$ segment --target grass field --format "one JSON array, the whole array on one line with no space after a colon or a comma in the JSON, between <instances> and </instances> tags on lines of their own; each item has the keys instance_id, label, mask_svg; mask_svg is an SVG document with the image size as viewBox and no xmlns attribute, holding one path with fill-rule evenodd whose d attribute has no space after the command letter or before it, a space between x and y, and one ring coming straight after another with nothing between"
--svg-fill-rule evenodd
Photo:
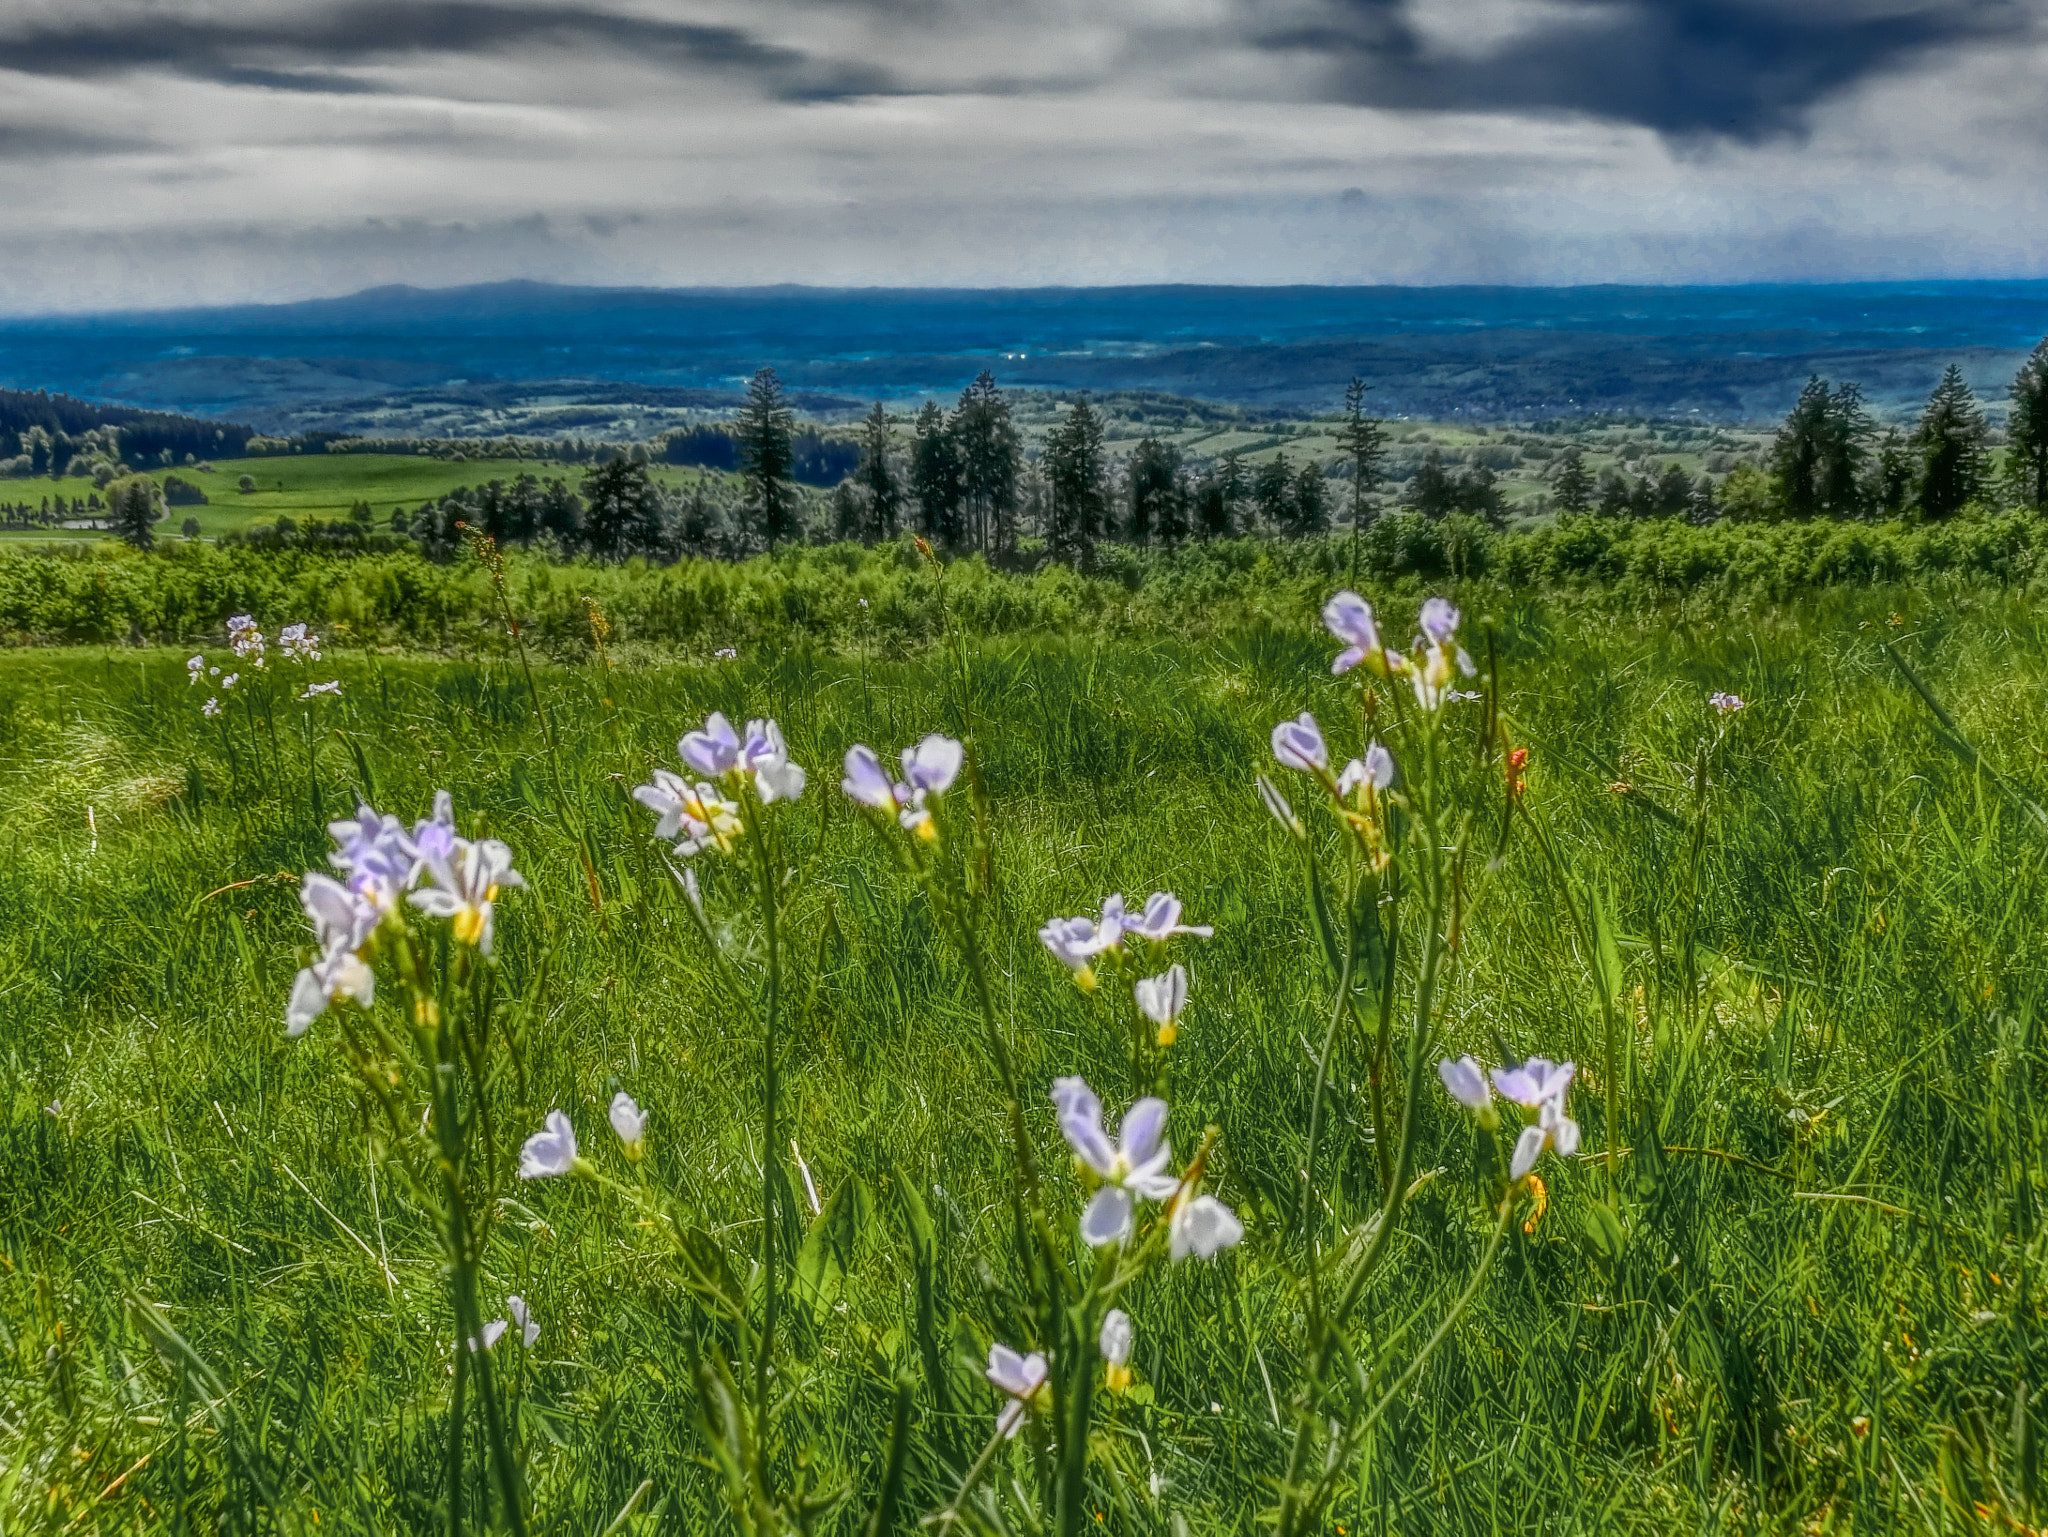
<instances>
[{"instance_id":1,"label":"grass field","mask_svg":"<svg viewBox=\"0 0 2048 1537\"><path fill-rule=\"evenodd\" d=\"M205 719L179 652L0 652L0 1420L0 1524L7 1531L573 1532L904 1531L951 1502L959 1530L1025 1533L2022 1531L2042 1522L2043 939L2048 631L2031 605L1991 599L1901 626L1858 601L1677 628L1526 606L1497 616L1498 692L1430 716L1380 686L1377 732L1395 744L1401 777L1354 837L1267 745L1274 722L1314 710L1339 761L1364 748L1357 674L1331 678L1332 641L1264 635L1208 644L987 643L892 663L790 651L700 667L536 669L545 733L516 657L277 659ZM445 787L463 833L503 838L530 889L500 891L493 963L417 912L418 952L383 948L375 1011L340 1005L288 1041L284 1005L311 945L296 890L332 846L321 825L364 797L412 822ZM1204 1185L1243 1219L1241 1244L1171 1264L1145 1238L1118 1301L1136 1324L1128 1387L1098 1390L1092 1340L1107 1284L1072 1227L1085 1195L1046 1096L1056 1076L1082 1073L1116 1119L1139 1086L1165 1094L1178 1161L1215 1133ZM629 794L711 710L778 719L810 783L763 813L771 854L699 854L704 933ZM1172 941L1191 983L1176 1043L1134 1045L1124 983L1084 993L1034 936L1046 919L1171 890L1215 937ZM1437 1084L1437 1058L1571 1057L1580 1147L1509 1186L1495 1142ZM837 785L851 743L894 749L931 730L970 735L986 817L965 780L945 793L935 897L900 862L927 845L863 821ZM990 1437L1002 1396L981 1375L991 1342L1053 1347L1056 1402L1012 1442ZM441 996L452 1030L495 1033L436 1078L395 967L409 954L467 979ZM520 1142L564 1110L597 1177L516 1178ZM438 1155L461 1130L472 1252L446 1259ZM1007 1061L1047 1217L1021 1240ZM456 1344L513 1293L542 1331L466 1354ZM605 1116L622 1089L648 1113L645 1160L629 1161ZM1259 805L1264 772L1310 824L1302 846ZM1944 726L1879 642L1909 658L1953 722ZM1503 749L1527 749L1525 789L1511 814Z\"/></svg>"}]
</instances>

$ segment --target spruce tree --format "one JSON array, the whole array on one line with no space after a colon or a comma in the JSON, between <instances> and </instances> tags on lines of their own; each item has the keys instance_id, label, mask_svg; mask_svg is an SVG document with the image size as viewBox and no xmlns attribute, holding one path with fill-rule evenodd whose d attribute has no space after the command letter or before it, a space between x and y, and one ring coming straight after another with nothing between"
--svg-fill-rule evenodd
<instances>
[{"instance_id":1,"label":"spruce tree","mask_svg":"<svg viewBox=\"0 0 2048 1537\"><path fill-rule=\"evenodd\" d=\"M1594 478L1585 467L1580 449L1572 448L1565 453L1553 482L1553 494L1557 508L1563 512L1575 514L1584 513L1590 506L1595 485Z\"/></svg>"},{"instance_id":2,"label":"spruce tree","mask_svg":"<svg viewBox=\"0 0 2048 1537\"><path fill-rule=\"evenodd\" d=\"M1769 472L1778 504L1785 517L1804 520L1816 516L1821 507L1828 411L1832 394L1825 379L1813 374L1781 426L1770 451Z\"/></svg>"},{"instance_id":3,"label":"spruce tree","mask_svg":"<svg viewBox=\"0 0 2048 1537\"><path fill-rule=\"evenodd\" d=\"M2010 388L2011 405L2008 417L2008 473L2019 502L2034 509L2048 511L2048 338L2043 339L2020 369Z\"/></svg>"},{"instance_id":4,"label":"spruce tree","mask_svg":"<svg viewBox=\"0 0 2048 1537\"><path fill-rule=\"evenodd\" d=\"M1909 441L1892 427L1880 442L1874 461L1865 500L1881 516L1894 519L1904 517L1915 498L1915 462Z\"/></svg>"},{"instance_id":5,"label":"spruce tree","mask_svg":"<svg viewBox=\"0 0 2048 1537\"><path fill-rule=\"evenodd\" d=\"M1018 478L1022 459L1022 440L1006 401L991 372L983 371L963 392L950 426L957 449L963 503L968 519L967 535L985 554L1006 555L1015 552Z\"/></svg>"},{"instance_id":6,"label":"spruce tree","mask_svg":"<svg viewBox=\"0 0 2048 1537\"><path fill-rule=\"evenodd\" d=\"M1311 459L1302 464L1295 478L1290 501L1289 532L1297 537L1306 537L1325 532L1328 526L1328 482L1321 466Z\"/></svg>"},{"instance_id":7,"label":"spruce tree","mask_svg":"<svg viewBox=\"0 0 2048 1537\"><path fill-rule=\"evenodd\" d=\"M1675 460L1667 466L1655 483L1650 509L1653 515L1662 518L1680 518L1686 515L1690 507L1693 489L1691 478Z\"/></svg>"},{"instance_id":8,"label":"spruce tree","mask_svg":"<svg viewBox=\"0 0 2048 1537\"><path fill-rule=\"evenodd\" d=\"M1252 497L1262 532L1284 531L1291 520L1294 482L1292 469L1283 450L1273 459L1258 467L1253 480Z\"/></svg>"},{"instance_id":9,"label":"spruce tree","mask_svg":"<svg viewBox=\"0 0 2048 1537\"><path fill-rule=\"evenodd\" d=\"M912 489L918 504L920 533L928 540L950 550L959 548L962 534L960 514L961 489L959 461L954 438L942 410L934 402L926 402L916 417L913 430Z\"/></svg>"},{"instance_id":10,"label":"spruce tree","mask_svg":"<svg viewBox=\"0 0 2048 1537\"><path fill-rule=\"evenodd\" d=\"M895 538L901 510L901 491L890 461L891 424L882 404L877 401L866 419L861 444L861 459L854 478L865 494L869 522L863 537L884 540Z\"/></svg>"},{"instance_id":11,"label":"spruce tree","mask_svg":"<svg viewBox=\"0 0 2048 1537\"><path fill-rule=\"evenodd\" d=\"M1216 488L1220 518L1209 528L1215 537L1228 537L1237 531L1240 522L1239 513L1248 493L1248 480L1240 450L1232 449L1224 454L1218 471Z\"/></svg>"},{"instance_id":12,"label":"spruce tree","mask_svg":"<svg viewBox=\"0 0 2048 1537\"><path fill-rule=\"evenodd\" d=\"M799 496L793 483L792 413L784 398L781 384L773 367L764 367L754 374L738 422L737 435L740 463L747 489L747 501L757 529L770 550L798 533Z\"/></svg>"},{"instance_id":13,"label":"spruce tree","mask_svg":"<svg viewBox=\"0 0 2048 1537\"><path fill-rule=\"evenodd\" d=\"M1983 491L1986 465L1986 422L1958 366L1950 364L1932 394L1914 432L1913 443L1919 471L1919 505L1923 516L1931 520L1948 519Z\"/></svg>"},{"instance_id":14,"label":"spruce tree","mask_svg":"<svg viewBox=\"0 0 2048 1537\"><path fill-rule=\"evenodd\" d=\"M1141 441L1132 455L1129 470L1129 539L1140 546L1149 544L1156 535L1165 544L1177 538L1182 519L1175 504L1179 493L1180 455L1172 447L1150 437Z\"/></svg>"},{"instance_id":15,"label":"spruce tree","mask_svg":"<svg viewBox=\"0 0 2048 1537\"><path fill-rule=\"evenodd\" d=\"M649 479L646 467L619 456L591 471L582 482L581 496L585 509L584 531L589 551L603 558L620 559L657 552L662 542L662 524L659 492Z\"/></svg>"},{"instance_id":16,"label":"spruce tree","mask_svg":"<svg viewBox=\"0 0 2048 1537\"><path fill-rule=\"evenodd\" d=\"M153 530L159 516L158 493L154 482L143 476L136 476L109 486L109 523L112 531L136 548L146 550L152 548L155 542Z\"/></svg>"},{"instance_id":17,"label":"spruce tree","mask_svg":"<svg viewBox=\"0 0 2048 1537\"><path fill-rule=\"evenodd\" d=\"M1383 421L1364 413L1364 399L1369 387L1355 375L1347 384L1343 424L1336 438L1351 460L1352 480L1350 501L1351 521L1351 577L1354 587L1357 583L1361 536L1369 508L1369 500L1382 475L1386 453L1386 438Z\"/></svg>"},{"instance_id":18,"label":"spruce tree","mask_svg":"<svg viewBox=\"0 0 2048 1537\"><path fill-rule=\"evenodd\" d=\"M1048 434L1044 463L1049 507L1047 539L1051 556L1083 570L1091 563L1096 539L1103 532L1107 499L1103 461L1103 433L1099 417L1084 399L1070 407L1065 418Z\"/></svg>"},{"instance_id":19,"label":"spruce tree","mask_svg":"<svg viewBox=\"0 0 2048 1537\"><path fill-rule=\"evenodd\" d=\"M1432 448L1407 482L1403 495L1403 502L1415 511L1430 519L1441 519L1457 508L1458 500L1455 479L1446 468L1440 452Z\"/></svg>"}]
</instances>

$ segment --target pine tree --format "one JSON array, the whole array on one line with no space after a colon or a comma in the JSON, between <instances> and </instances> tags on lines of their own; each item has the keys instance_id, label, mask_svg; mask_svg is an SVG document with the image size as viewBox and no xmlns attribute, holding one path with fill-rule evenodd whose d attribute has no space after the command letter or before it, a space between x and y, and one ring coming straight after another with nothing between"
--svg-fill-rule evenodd
<instances>
[{"instance_id":1,"label":"pine tree","mask_svg":"<svg viewBox=\"0 0 2048 1537\"><path fill-rule=\"evenodd\" d=\"M1403 502L1415 511L1430 519L1441 519L1457 508L1458 502L1455 479L1445 467L1441 454L1432 447L1410 478L1403 492Z\"/></svg>"},{"instance_id":2,"label":"pine tree","mask_svg":"<svg viewBox=\"0 0 2048 1537\"><path fill-rule=\"evenodd\" d=\"M154 482L142 475L111 483L108 489L109 503L109 525L113 532L136 548L146 550L152 548L155 542L153 530L160 513L157 488Z\"/></svg>"},{"instance_id":3,"label":"pine tree","mask_svg":"<svg viewBox=\"0 0 2048 1537\"><path fill-rule=\"evenodd\" d=\"M1176 540L1182 520L1178 507L1180 456L1172 447L1150 437L1141 441L1133 453L1129 468L1129 539L1142 547L1157 536L1163 544Z\"/></svg>"},{"instance_id":4,"label":"pine tree","mask_svg":"<svg viewBox=\"0 0 2048 1537\"><path fill-rule=\"evenodd\" d=\"M1572 448L1564 455L1553 482L1553 493L1558 510L1574 514L1584 513L1590 505L1595 485L1594 478L1584 465L1580 450Z\"/></svg>"},{"instance_id":5,"label":"pine tree","mask_svg":"<svg viewBox=\"0 0 2048 1537\"><path fill-rule=\"evenodd\" d=\"M1065 418L1048 434L1044 459L1049 508L1047 542L1052 557L1084 570L1092 561L1094 546L1106 520L1107 500L1103 461L1103 434L1100 419L1084 399L1070 407Z\"/></svg>"},{"instance_id":6,"label":"pine tree","mask_svg":"<svg viewBox=\"0 0 2048 1537\"><path fill-rule=\"evenodd\" d=\"M1665 518L1683 518L1687 513L1691 503L1693 488L1691 478L1676 461L1668 464L1655 484L1651 499L1651 510L1654 516Z\"/></svg>"},{"instance_id":7,"label":"pine tree","mask_svg":"<svg viewBox=\"0 0 2048 1537\"><path fill-rule=\"evenodd\" d=\"M677 528L677 544L680 554L701 558L712 556L716 530L716 510L709 491L708 470L700 467L697 481L683 504Z\"/></svg>"},{"instance_id":8,"label":"pine tree","mask_svg":"<svg viewBox=\"0 0 2048 1537\"><path fill-rule=\"evenodd\" d=\"M792 413L784 398L781 384L773 367L763 367L753 376L738 422L737 436L741 468L747 488L748 508L769 550L798 533L799 497L793 482Z\"/></svg>"},{"instance_id":9,"label":"pine tree","mask_svg":"<svg viewBox=\"0 0 2048 1537\"><path fill-rule=\"evenodd\" d=\"M1779 430L1770 453L1769 468L1778 503L1785 517L1808 520L1820 512L1827 415L1831 397L1826 379L1812 375Z\"/></svg>"},{"instance_id":10,"label":"pine tree","mask_svg":"<svg viewBox=\"0 0 2048 1537\"><path fill-rule=\"evenodd\" d=\"M1280 531L1286 528L1291 518L1293 497L1293 472L1283 451L1257 469L1253 478L1252 499L1262 531Z\"/></svg>"},{"instance_id":11,"label":"pine tree","mask_svg":"<svg viewBox=\"0 0 2048 1537\"><path fill-rule=\"evenodd\" d=\"M1598 482L1595 509L1600 517L1619 518L1630 515L1632 509L1632 489L1629 479L1617 471L1610 468L1601 475Z\"/></svg>"},{"instance_id":12,"label":"pine tree","mask_svg":"<svg viewBox=\"0 0 2048 1537\"><path fill-rule=\"evenodd\" d=\"M2037 510L2048 511L2048 338L2043 339L2020 369L2010 388L2011 405L2007 422L2008 442L2008 474L2020 502Z\"/></svg>"},{"instance_id":13,"label":"pine tree","mask_svg":"<svg viewBox=\"0 0 2048 1537\"><path fill-rule=\"evenodd\" d=\"M1364 413L1364 399L1369 387L1357 376L1347 384L1343 425L1337 436L1338 443L1350 457L1352 470L1351 503L1351 576L1353 584L1357 582L1362 530L1367 518L1371 493L1376 489L1382 474L1386 452L1386 439L1383 422Z\"/></svg>"},{"instance_id":14,"label":"pine tree","mask_svg":"<svg viewBox=\"0 0 2048 1537\"><path fill-rule=\"evenodd\" d=\"M1328 510L1327 479L1320 465L1312 459L1303 463L1294 481L1289 507L1289 532L1296 537L1306 537L1326 532L1328 525Z\"/></svg>"},{"instance_id":15,"label":"pine tree","mask_svg":"<svg viewBox=\"0 0 2048 1537\"><path fill-rule=\"evenodd\" d=\"M1232 530L1231 504L1226 498L1222 474L1212 471L1203 475L1193 488L1190 498L1191 520L1195 536L1204 539L1228 537Z\"/></svg>"},{"instance_id":16,"label":"pine tree","mask_svg":"<svg viewBox=\"0 0 2048 1537\"><path fill-rule=\"evenodd\" d=\"M581 497L585 507L585 535L590 552L604 558L624 559L634 555L655 553L662 543L661 503L658 490L650 481L646 467L619 456L589 472L581 485Z\"/></svg>"},{"instance_id":17,"label":"pine tree","mask_svg":"<svg viewBox=\"0 0 2048 1537\"><path fill-rule=\"evenodd\" d=\"M915 419L911 487L918 503L920 532L927 539L951 551L960 548L962 532L960 514L961 489L959 461L954 439L943 412L934 402L926 402Z\"/></svg>"},{"instance_id":18,"label":"pine tree","mask_svg":"<svg viewBox=\"0 0 2048 1537\"><path fill-rule=\"evenodd\" d=\"M1237 531L1240 523L1240 511L1248 492L1248 481L1240 450L1232 449L1224 454L1216 478L1217 510L1221 515L1212 522L1205 522L1205 530L1215 537L1229 537Z\"/></svg>"},{"instance_id":19,"label":"pine tree","mask_svg":"<svg viewBox=\"0 0 2048 1537\"><path fill-rule=\"evenodd\" d=\"M1931 521L1950 517L1983 492L1986 464L1986 422L1958 366L1950 364L1931 395L1914 433L1913 445L1918 462L1920 511Z\"/></svg>"},{"instance_id":20,"label":"pine tree","mask_svg":"<svg viewBox=\"0 0 2048 1537\"><path fill-rule=\"evenodd\" d=\"M583 508L577 496L560 479L551 479L546 482L541 495L538 519L541 532L553 537L566 553L575 551L582 543Z\"/></svg>"},{"instance_id":21,"label":"pine tree","mask_svg":"<svg viewBox=\"0 0 2048 1537\"><path fill-rule=\"evenodd\" d=\"M1866 500L1882 516L1893 519L1904 517L1915 498L1915 462L1909 441L1894 428L1890 428L1881 441L1874 459Z\"/></svg>"},{"instance_id":22,"label":"pine tree","mask_svg":"<svg viewBox=\"0 0 2048 1537\"><path fill-rule=\"evenodd\" d=\"M1774 441L1768 464L1781 515L1800 521L1820 517L1855 517L1863 512L1864 469L1872 427L1862 403L1860 387L1849 382L1831 391L1825 378L1811 375Z\"/></svg>"},{"instance_id":23,"label":"pine tree","mask_svg":"<svg viewBox=\"0 0 2048 1537\"><path fill-rule=\"evenodd\" d=\"M957 449L962 494L970 538L984 553L998 555L1012 554L1016 546L1017 481L1021 464L1022 440L1005 399L990 372L984 371L963 391L950 426Z\"/></svg>"},{"instance_id":24,"label":"pine tree","mask_svg":"<svg viewBox=\"0 0 2048 1537\"><path fill-rule=\"evenodd\" d=\"M861 459L854 478L865 494L869 525L862 536L871 539L892 540L897 532L901 508L901 492L890 462L891 424L882 404L877 400L866 420L861 444Z\"/></svg>"}]
</instances>

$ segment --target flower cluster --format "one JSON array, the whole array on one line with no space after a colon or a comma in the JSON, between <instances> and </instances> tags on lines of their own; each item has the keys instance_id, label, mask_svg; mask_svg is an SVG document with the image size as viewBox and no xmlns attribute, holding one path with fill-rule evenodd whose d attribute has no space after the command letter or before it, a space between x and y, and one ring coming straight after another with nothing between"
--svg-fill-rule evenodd
<instances>
[{"instance_id":1,"label":"flower cluster","mask_svg":"<svg viewBox=\"0 0 2048 1537\"><path fill-rule=\"evenodd\" d=\"M1719 715L1726 717L1745 708L1745 701L1739 696L1723 691L1716 691L1709 696L1708 703Z\"/></svg>"},{"instance_id":2,"label":"flower cluster","mask_svg":"<svg viewBox=\"0 0 2048 1537\"><path fill-rule=\"evenodd\" d=\"M877 752L864 744L855 744L845 755L841 789L852 801L878 811L895 811L903 829L927 840L936 839L938 830L931 807L932 799L943 795L954 784L965 763L965 750L962 742L934 732L900 754L903 781L893 782Z\"/></svg>"},{"instance_id":3,"label":"flower cluster","mask_svg":"<svg viewBox=\"0 0 2048 1537\"><path fill-rule=\"evenodd\" d=\"M1379 798L1391 789L1396 777L1396 763L1390 750L1377 739L1370 742L1364 755L1350 760L1333 774L1328 747L1314 715L1305 711L1295 719L1281 722L1272 729L1271 744L1275 758L1282 766L1311 776L1333 798L1341 818L1359 834L1376 868L1384 867L1390 857L1378 815ZM1307 840L1307 828L1277 787L1261 773L1255 783L1268 810L1295 839Z\"/></svg>"},{"instance_id":4,"label":"flower cluster","mask_svg":"<svg viewBox=\"0 0 2048 1537\"><path fill-rule=\"evenodd\" d=\"M454 938L488 955L492 948L495 903L502 889L525 886L506 844L494 839L468 840L455 835L451 797L444 790L436 794L432 816L407 831L396 818L361 805L355 818L335 821L328 828L337 845L328 860L342 878L309 871L301 880L300 897L321 954L297 974L287 1007L287 1034L298 1037L336 1000L345 996L368 1008L374 1000L374 974L364 955L384 923L398 921L402 900L428 915L452 919Z\"/></svg>"},{"instance_id":5,"label":"flower cluster","mask_svg":"<svg viewBox=\"0 0 2048 1537\"><path fill-rule=\"evenodd\" d=\"M1510 1179L1518 1181L1530 1174L1546 1147L1567 1158L1576 1153L1580 1142L1580 1128L1567 1112L1566 1097L1576 1070L1574 1062L1555 1063L1543 1057L1528 1057L1518 1067L1492 1070L1490 1087L1487 1073L1475 1059L1468 1055L1439 1062L1439 1075L1447 1091L1489 1129L1499 1126L1499 1115L1493 1104L1493 1092L1523 1108L1526 1123L1520 1132L1510 1162Z\"/></svg>"},{"instance_id":6,"label":"flower cluster","mask_svg":"<svg viewBox=\"0 0 2048 1537\"><path fill-rule=\"evenodd\" d=\"M278 651L288 659L300 661L319 661L321 657L319 637L310 633L307 626L301 622L283 627L278 636Z\"/></svg>"},{"instance_id":7,"label":"flower cluster","mask_svg":"<svg viewBox=\"0 0 2048 1537\"><path fill-rule=\"evenodd\" d=\"M589 1170L581 1155L573 1126L565 1112L554 1108L544 1118L542 1130L529 1137L521 1147L519 1172L522 1179L550 1178ZM628 1159L636 1162L644 1155L647 1115L628 1092L618 1091L608 1107L608 1119Z\"/></svg>"},{"instance_id":8,"label":"flower cluster","mask_svg":"<svg viewBox=\"0 0 2048 1537\"><path fill-rule=\"evenodd\" d=\"M1085 992L1095 990L1097 964L1121 965L1140 959L1139 946L1126 941L1143 941L1143 954L1155 963L1164 957L1166 944L1176 936L1213 937L1213 926L1182 924L1182 903L1173 893L1154 892L1135 916L1123 895L1112 893L1104 899L1099 919L1082 916L1048 919L1037 935L1053 956L1067 966ZM1171 1045L1177 1033L1177 1021L1187 998L1187 973L1177 963L1160 975L1136 978L1132 987L1137 1008L1160 1028L1159 1045Z\"/></svg>"},{"instance_id":9,"label":"flower cluster","mask_svg":"<svg viewBox=\"0 0 2048 1537\"><path fill-rule=\"evenodd\" d=\"M742 737L721 712L713 712L702 729L686 733L678 743L678 759L697 776L692 781L661 767L652 771L651 782L635 787L633 797L657 815L656 836L676 840L676 854L687 859L707 850L731 855L743 828L740 803L731 797L750 785L763 805L798 799L807 783L807 771L791 761L781 730L774 720L750 720Z\"/></svg>"},{"instance_id":10,"label":"flower cluster","mask_svg":"<svg viewBox=\"0 0 2048 1537\"><path fill-rule=\"evenodd\" d=\"M523 1348L532 1349L538 1340L541 1329L523 1298L514 1293L505 1299L506 1317L485 1322L480 1338L471 1338L469 1348L474 1352L491 1350L509 1327L518 1329Z\"/></svg>"},{"instance_id":11,"label":"flower cluster","mask_svg":"<svg viewBox=\"0 0 2048 1537\"><path fill-rule=\"evenodd\" d=\"M228 642L235 655L259 670L267 665L265 637L251 616L244 614L230 617L226 623Z\"/></svg>"},{"instance_id":12,"label":"flower cluster","mask_svg":"<svg viewBox=\"0 0 2048 1537\"><path fill-rule=\"evenodd\" d=\"M1420 707L1432 713L1449 700L1478 697L1450 688L1455 672L1471 678L1477 670L1470 656L1457 644L1456 636L1461 620L1458 609L1443 597L1432 597L1423 604L1418 621L1419 632L1408 657L1385 646L1371 604L1349 589L1336 594L1324 607L1323 616L1327 629L1346 646L1333 660L1332 672L1340 675L1361 664L1381 677L1407 677Z\"/></svg>"},{"instance_id":13,"label":"flower cluster","mask_svg":"<svg viewBox=\"0 0 2048 1537\"><path fill-rule=\"evenodd\" d=\"M1125 1115L1114 1143L1103 1129L1100 1099L1081 1076L1056 1078L1051 1095L1061 1131L1083 1172L1099 1182L1079 1221L1082 1240L1094 1247L1126 1241L1135 1229L1136 1201L1168 1202L1168 1241L1170 1258L1176 1262L1191 1254L1206 1259L1241 1241L1245 1229L1233 1212L1215 1197L1200 1193L1198 1167L1178 1176L1169 1172L1172 1151L1165 1136L1168 1104L1153 1096L1139 1099Z\"/></svg>"}]
</instances>

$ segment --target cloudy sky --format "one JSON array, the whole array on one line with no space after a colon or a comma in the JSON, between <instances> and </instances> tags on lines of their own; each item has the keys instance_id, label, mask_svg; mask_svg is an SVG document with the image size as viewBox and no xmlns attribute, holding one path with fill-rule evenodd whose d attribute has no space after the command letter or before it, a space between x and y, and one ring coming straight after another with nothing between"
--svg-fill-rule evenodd
<instances>
[{"instance_id":1,"label":"cloudy sky","mask_svg":"<svg viewBox=\"0 0 2048 1537\"><path fill-rule=\"evenodd\" d=\"M631 284L1012 284L1149 282L1650 282L1936 276L2048 276L2048 0L326 0L5 0L0 28L0 312L304 297L395 281L431 285L514 277Z\"/></svg>"}]
</instances>

